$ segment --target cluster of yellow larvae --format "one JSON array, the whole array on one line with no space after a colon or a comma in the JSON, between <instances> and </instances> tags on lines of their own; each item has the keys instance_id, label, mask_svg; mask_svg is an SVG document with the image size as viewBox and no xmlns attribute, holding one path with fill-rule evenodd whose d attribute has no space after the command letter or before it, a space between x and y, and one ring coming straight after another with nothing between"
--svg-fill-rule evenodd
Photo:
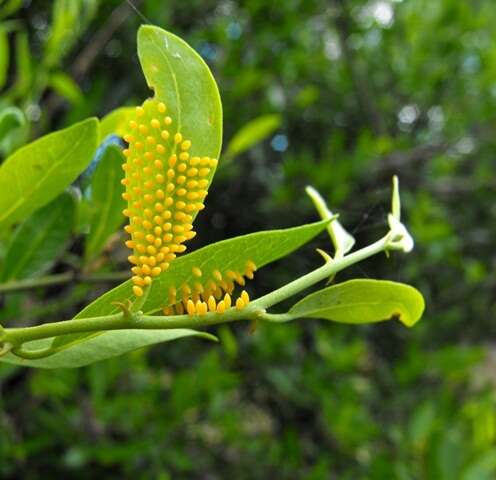
<instances>
[{"instance_id":1,"label":"cluster of yellow larvae","mask_svg":"<svg viewBox=\"0 0 496 480\"><path fill-rule=\"evenodd\" d=\"M192 274L198 280L190 283L185 282L177 288L173 285L169 289L168 305L162 309L165 315L181 315L185 313L192 315L203 315L209 312L223 313L233 306L238 310L244 309L248 304L250 300L248 293L244 289L234 301L232 297L236 285L245 286L245 278L252 279L257 268L254 262L250 260L246 264L244 272L228 270L223 273L217 269L206 275L199 267L192 267Z\"/></svg>"},{"instance_id":2,"label":"cluster of yellow larvae","mask_svg":"<svg viewBox=\"0 0 496 480\"><path fill-rule=\"evenodd\" d=\"M184 138L174 125L171 117L167 115L167 106L163 103L149 98L141 107L136 107L136 119L129 122L130 133L123 137L129 145L123 152L126 158L123 168L126 177L120 182L126 187L122 196L129 203L123 214L129 218L129 224L124 227L131 237L125 245L134 251L128 258L132 266L133 293L137 296L143 296L143 287L151 284L153 278L168 269L170 263L178 253L184 252L186 248L184 242L195 237L192 222L197 212L203 209L211 170L217 166L217 160L207 157L191 156L188 152L191 147L191 141Z\"/></svg>"}]
</instances>

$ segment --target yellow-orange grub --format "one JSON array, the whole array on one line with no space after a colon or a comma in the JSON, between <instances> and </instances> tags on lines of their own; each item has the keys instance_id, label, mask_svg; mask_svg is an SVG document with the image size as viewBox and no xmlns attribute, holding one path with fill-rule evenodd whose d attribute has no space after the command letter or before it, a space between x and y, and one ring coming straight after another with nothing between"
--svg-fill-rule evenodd
<instances>
[{"instance_id":1,"label":"yellow-orange grub","mask_svg":"<svg viewBox=\"0 0 496 480\"><path fill-rule=\"evenodd\" d=\"M191 141L183 138L170 116L165 116L167 109L166 104L150 98L136 109L136 118L129 122L129 133L123 137L130 146L123 151L127 161L122 166L126 176L121 182L126 188L123 198L129 203L122 213L129 218L129 223L125 228L132 238L125 243L133 252L128 258L133 267L133 291L136 296L143 296L143 287L150 284L152 279L167 269L174 258L187 248L182 244L195 236L192 225L194 217L204 206L203 201L207 193L208 181L204 181L205 176L210 176L217 163L216 159L201 157L207 160L201 171L195 168L188 152L192 145ZM202 273L200 269L195 269L194 275L200 278ZM188 305L182 305L175 310L184 309ZM182 177L179 172L187 172Z\"/></svg>"}]
</instances>

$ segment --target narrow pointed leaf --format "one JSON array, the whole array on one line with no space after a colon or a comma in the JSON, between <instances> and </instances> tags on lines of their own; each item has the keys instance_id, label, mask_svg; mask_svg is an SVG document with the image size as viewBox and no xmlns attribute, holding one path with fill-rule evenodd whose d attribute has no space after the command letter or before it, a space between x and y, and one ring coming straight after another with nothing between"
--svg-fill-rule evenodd
<instances>
[{"instance_id":1,"label":"narrow pointed leaf","mask_svg":"<svg viewBox=\"0 0 496 480\"><path fill-rule=\"evenodd\" d=\"M168 271L161 275L153 282L151 290L143 309L148 312L153 312L168 304L168 290L173 287L180 291L180 286L186 283L194 290L194 286L198 283L205 285L210 281L215 281L214 271L219 270L226 279L228 271L237 272L244 276L247 266L247 262L253 262L258 269L272 262L284 257L310 240L326 228L327 222L324 221L288 229L258 232L225 240L209 245L190 254L179 258L173 263ZM203 271L200 278L192 271L196 267Z\"/></svg>"},{"instance_id":2,"label":"narrow pointed leaf","mask_svg":"<svg viewBox=\"0 0 496 480\"><path fill-rule=\"evenodd\" d=\"M33 77L33 67L34 62L31 53L31 49L29 43L28 33L22 29L15 35L15 55L16 59L15 63L16 67L16 80L14 86L8 91L15 96L20 96L25 95L32 85Z\"/></svg>"},{"instance_id":3,"label":"narrow pointed leaf","mask_svg":"<svg viewBox=\"0 0 496 480\"><path fill-rule=\"evenodd\" d=\"M263 140L273 133L281 124L281 116L277 114L267 114L254 119L242 126L238 132L232 138L226 150L226 158L230 160L235 156L239 155Z\"/></svg>"},{"instance_id":4,"label":"narrow pointed leaf","mask_svg":"<svg viewBox=\"0 0 496 480\"><path fill-rule=\"evenodd\" d=\"M7 78L9 63L9 47L7 33L6 29L0 24L0 90L5 85Z\"/></svg>"},{"instance_id":5,"label":"narrow pointed leaf","mask_svg":"<svg viewBox=\"0 0 496 480\"><path fill-rule=\"evenodd\" d=\"M326 228L328 222L322 221L315 223L287 229L258 232L226 240L209 245L196 251L178 258L174 261L169 269L154 280L152 288L142 309L147 314L155 313L168 304L169 290L172 286L177 288L186 283L193 285L200 281L206 283L215 278L211 276L214 270L220 270L224 272L228 270L237 271L246 268L247 261L251 261L259 268L287 255L309 241ZM84 318L100 316L115 313L119 310L111 302L124 302L129 299L134 302L135 298L132 292L132 282L128 280L100 297L81 311L75 318ZM54 341L54 345L62 345L86 336L82 335L67 335L59 337ZM198 278L193 272L194 266L202 269L202 279Z\"/></svg>"},{"instance_id":6,"label":"narrow pointed leaf","mask_svg":"<svg viewBox=\"0 0 496 480\"><path fill-rule=\"evenodd\" d=\"M77 83L68 75L62 72L56 72L51 75L49 80L49 84L57 94L64 98L73 104L78 104L84 101L84 97L83 93Z\"/></svg>"}]
</instances>

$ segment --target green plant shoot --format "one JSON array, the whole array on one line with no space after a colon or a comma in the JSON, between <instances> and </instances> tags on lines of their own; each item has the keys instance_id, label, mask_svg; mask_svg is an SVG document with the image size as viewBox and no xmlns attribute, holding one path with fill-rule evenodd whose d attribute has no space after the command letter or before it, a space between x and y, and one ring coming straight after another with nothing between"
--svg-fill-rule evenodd
<instances>
[{"instance_id":1,"label":"green plant shoot","mask_svg":"<svg viewBox=\"0 0 496 480\"><path fill-rule=\"evenodd\" d=\"M125 218L126 246L129 250L130 279L96 299L72 319L16 328L0 328L0 360L8 363L43 368L80 367L146 346L193 336L216 341L216 336L204 331L207 327L241 321L282 323L303 318L320 318L342 323L361 324L396 319L411 328L421 317L424 309L423 296L411 286L384 280L358 279L319 288L319 284L335 277L343 269L383 252L413 250L413 240L401 220L398 178L393 179L392 206L386 234L374 243L355 250L355 240L344 228L315 189L309 186L306 190L320 217L320 221L287 229L263 231L221 241L186 254L187 244L195 236L194 219L205 208L209 188L219 162L222 134L222 108L217 85L208 67L199 55L180 38L157 27L143 25L138 32L138 54L146 81L154 95L135 108L121 107L100 121L90 119L42 138L12 154L0 168L0 225L6 230L22 221L13 237L1 274L5 282L46 271L56 258L58 245L67 241L73 222L58 236L50 236L51 224L74 215L70 194L59 197L90 163L98 144L111 134L120 135L126 144L121 154L116 146L108 149L96 171L92 194L96 207L89 217L85 256L88 262L96 257ZM322 266L258 298L250 298L249 282L256 275L263 275L263 267L290 254L326 230L331 237L330 252L319 251L325 261ZM280 117L267 117L244 130L228 148L226 158L230 159L275 129L280 124ZM309 289L316 289L282 313L274 313L270 309ZM45 241L52 261L36 258L36 244ZM36 236L32 234L38 224L41 228Z\"/></svg>"}]
</instances>

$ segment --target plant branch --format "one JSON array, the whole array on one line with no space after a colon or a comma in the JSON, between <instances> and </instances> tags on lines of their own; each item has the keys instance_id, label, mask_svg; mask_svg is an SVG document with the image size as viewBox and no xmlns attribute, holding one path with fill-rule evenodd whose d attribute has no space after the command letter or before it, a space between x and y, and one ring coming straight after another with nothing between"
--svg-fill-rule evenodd
<instances>
[{"instance_id":1,"label":"plant branch","mask_svg":"<svg viewBox=\"0 0 496 480\"><path fill-rule=\"evenodd\" d=\"M391 244L391 236L389 232L385 237L370 245L343 257L329 262L313 271L262 297L252 302L243 310L232 309L222 314L210 313L200 316L179 315L175 316L157 316L145 315L140 311L136 312L136 305L131 309L126 309L124 304L120 305L123 311L117 314L88 318L75 319L50 323L31 327L17 328L8 328L3 330L2 342L14 345L13 353L17 353L26 358L38 358L57 352L50 347L44 350L31 352L20 348L23 343L43 339L64 335L126 329L166 329L189 328L198 329L218 324L244 320L252 321L261 320L276 322L292 320L291 314L276 315L267 313L266 309L306 289L351 265L390 248Z\"/></svg>"},{"instance_id":2,"label":"plant branch","mask_svg":"<svg viewBox=\"0 0 496 480\"><path fill-rule=\"evenodd\" d=\"M253 320L259 318L259 313L250 304L246 309L239 311L234 308L223 314L209 313L201 317L184 315L170 316L156 316L144 315L140 312L128 314L121 313L98 317L74 319L49 323L32 327L18 328L6 328L4 340L16 345L21 345L22 343L64 335L126 329L166 329L207 327L212 325L240 320Z\"/></svg>"},{"instance_id":3,"label":"plant branch","mask_svg":"<svg viewBox=\"0 0 496 480\"><path fill-rule=\"evenodd\" d=\"M262 308L268 308L304 290L353 264L357 263L369 257L386 250L390 242L390 234L370 245L338 259L328 262L319 268L254 301L252 304Z\"/></svg>"}]
</instances>

